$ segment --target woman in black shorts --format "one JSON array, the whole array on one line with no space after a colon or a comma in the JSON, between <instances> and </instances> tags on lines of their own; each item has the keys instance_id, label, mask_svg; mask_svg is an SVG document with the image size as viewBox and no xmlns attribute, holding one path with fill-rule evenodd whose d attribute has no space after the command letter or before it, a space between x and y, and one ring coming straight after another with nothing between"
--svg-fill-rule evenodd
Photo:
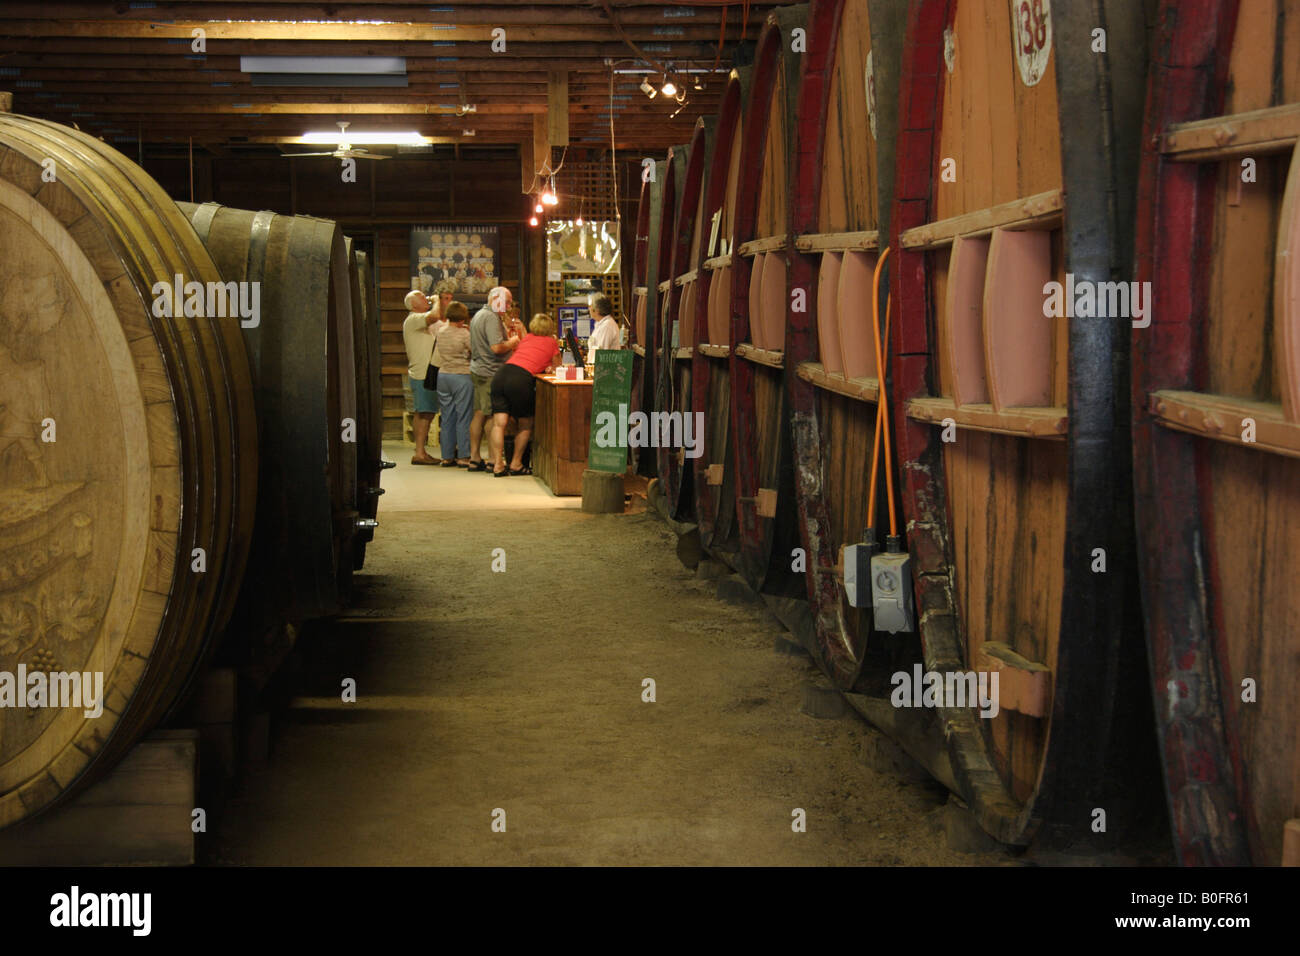
<instances>
[{"instance_id":1,"label":"woman in black shorts","mask_svg":"<svg viewBox=\"0 0 1300 956\"><path fill-rule=\"evenodd\" d=\"M536 375L552 368L559 355L559 347L554 335L556 327L554 320L544 313L536 313L529 324L529 330L506 363L494 375L491 385L491 400L493 415L491 442L494 460L493 476L524 475L522 460L532 431L535 406ZM518 420L518 430L515 437L513 459L507 471L504 459L504 433L508 419L513 416Z\"/></svg>"}]
</instances>

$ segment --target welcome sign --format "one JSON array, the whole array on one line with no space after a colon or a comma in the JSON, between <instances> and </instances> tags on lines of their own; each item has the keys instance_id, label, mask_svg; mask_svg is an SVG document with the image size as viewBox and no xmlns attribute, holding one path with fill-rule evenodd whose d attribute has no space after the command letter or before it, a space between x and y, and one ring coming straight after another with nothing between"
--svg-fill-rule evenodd
<instances>
[{"instance_id":1,"label":"welcome sign","mask_svg":"<svg viewBox=\"0 0 1300 956\"><path fill-rule=\"evenodd\" d=\"M630 401L633 353L627 350L601 349L596 352L591 416L592 428L589 443L588 467L593 470L623 473L627 465L628 448L626 430L617 432L617 442L605 445L599 444L597 422L607 419L600 413L608 413L617 419L621 406L626 416L626 408Z\"/></svg>"}]
</instances>

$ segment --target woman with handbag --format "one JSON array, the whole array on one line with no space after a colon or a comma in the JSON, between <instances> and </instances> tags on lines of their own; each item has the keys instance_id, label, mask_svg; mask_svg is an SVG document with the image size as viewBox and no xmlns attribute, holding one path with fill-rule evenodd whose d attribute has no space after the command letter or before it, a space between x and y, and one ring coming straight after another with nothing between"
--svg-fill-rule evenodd
<instances>
[{"instance_id":1,"label":"woman with handbag","mask_svg":"<svg viewBox=\"0 0 1300 956\"><path fill-rule=\"evenodd\" d=\"M444 314L447 325L438 332L430 363L436 367L436 387L442 412L441 449L443 467L470 467L470 425L472 409L473 389L470 373L471 352L468 308L462 303L453 301L446 308Z\"/></svg>"}]
</instances>

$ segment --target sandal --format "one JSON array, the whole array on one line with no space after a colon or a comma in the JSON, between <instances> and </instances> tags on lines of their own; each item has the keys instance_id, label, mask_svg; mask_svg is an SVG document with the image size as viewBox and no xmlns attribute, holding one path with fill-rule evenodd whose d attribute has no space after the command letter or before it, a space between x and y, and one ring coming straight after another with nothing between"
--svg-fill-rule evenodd
<instances>
[{"instance_id":1,"label":"sandal","mask_svg":"<svg viewBox=\"0 0 1300 956\"><path fill-rule=\"evenodd\" d=\"M492 472L492 476L495 478L507 477L511 472L508 470L503 470L499 472L495 471Z\"/></svg>"},{"instance_id":2,"label":"sandal","mask_svg":"<svg viewBox=\"0 0 1300 956\"><path fill-rule=\"evenodd\" d=\"M410 460L412 465L436 466L441 464L441 460L437 458L429 458L421 459L417 457L414 457Z\"/></svg>"},{"instance_id":3,"label":"sandal","mask_svg":"<svg viewBox=\"0 0 1300 956\"><path fill-rule=\"evenodd\" d=\"M441 467L448 468L452 468L456 467L456 463L454 459L446 459L441 462Z\"/></svg>"},{"instance_id":4,"label":"sandal","mask_svg":"<svg viewBox=\"0 0 1300 956\"><path fill-rule=\"evenodd\" d=\"M457 460L456 463L458 467L468 469L469 469L472 463L467 460Z\"/></svg>"},{"instance_id":5,"label":"sandal","mask_svg":"<svg viewBox=\"0 0 1300 956\"><path fill-rule=\"evenodd\" d=\"M521 476L531 474L531 469L527 467L516 470L512 468L507 471L512 476Z\"/></svg>"},{"instance_id":6,"label":"sandal","mask_svg":"<svg viewBox=\"0 0 1300 956\"><path fill-rule=\"evenodd\" d=\"M475 462L471 462L467 467L470 472L482 472L487 470L486 463L482 460Z\"/></svg>"}]
</instances>

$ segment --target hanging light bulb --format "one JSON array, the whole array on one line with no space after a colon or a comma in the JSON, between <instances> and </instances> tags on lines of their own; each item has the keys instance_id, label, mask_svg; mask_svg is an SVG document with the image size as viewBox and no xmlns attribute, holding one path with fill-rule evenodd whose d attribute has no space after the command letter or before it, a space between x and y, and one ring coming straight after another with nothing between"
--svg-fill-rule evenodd
<instances>
[{"instance_id":1,"label":"hanging light bulb","mask_svg":"<svg viewBox=\"0 0 1300 956\"><path fill-rule=\"evenodd\" d=\"M664 83L662 84L661 91L665 96L675 96L677 92L677 88L665 72L664 77Z\"/></svg>"},{"instance_id":2,"label":"hanging light bulb","mask_svg":"<svg viewBox=\"0 0 1300 956\"><path fill-rule=\"evenodd\" d=\"M584 224L583 218L580 213L576 220L575 224L580 227Z\"/></svg>"},{"instance_id":3,"label":"hanging light bulb","mask_svg":"<svg viewBox=\"0 0 1300 956\"><path fill-rule=\"evenodd\" d=\"M558 204L558 197L555 191L553 176L548 187L542 194L542 201L545 205L554 206Z\"/></svg>"},{"instance_id":4,"label":"hanging light bulb","mask_svg":"<svg viewBox=\"0 0 1300 956\"><path fill-rule=\"evenodd\" d=\"M535 205L534 212L537 213L542 213L544 210L543 205L540 201Z\"/></svg>"},{"instance_id":5,"label":"hanging light bulb","mask_svg":"<svg viewBox=\"0 0 1300 956\"><path fill-rule=\"evenodd\" d=\"M538 218L535 215L530 218L529 222L530 226L536 227L539 222Z\"/></svg>"}]
</instances>

